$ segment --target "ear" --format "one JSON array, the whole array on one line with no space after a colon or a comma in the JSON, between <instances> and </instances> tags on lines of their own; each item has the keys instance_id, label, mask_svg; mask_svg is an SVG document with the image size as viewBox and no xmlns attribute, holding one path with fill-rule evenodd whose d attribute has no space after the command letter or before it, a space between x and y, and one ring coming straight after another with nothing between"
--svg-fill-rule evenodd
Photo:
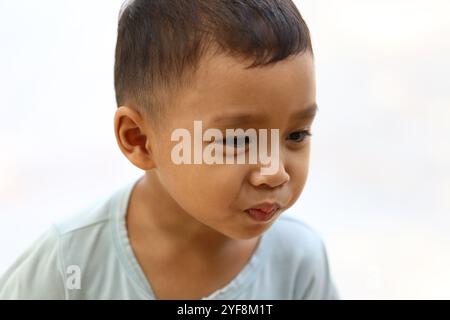
<instances>
[{"instance_id":1,"label":"ear","mask_svg":"<svg viewBox=\"0 0 450 320\"><path fill-rule=\"evenodd\" d=\"M150 134L143 117L135 110L127 106L122 106L117 109L114 118L114 129L117 142L122 152L134 165L143 170L149 170L155 167L152 150L150 148Z\"/></svg>"}]
</instances>

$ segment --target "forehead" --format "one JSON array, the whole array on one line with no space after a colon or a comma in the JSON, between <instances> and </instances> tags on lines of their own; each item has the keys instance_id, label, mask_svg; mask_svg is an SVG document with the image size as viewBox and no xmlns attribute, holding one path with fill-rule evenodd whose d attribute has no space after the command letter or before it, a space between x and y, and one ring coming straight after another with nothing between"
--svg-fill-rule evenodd
<instances>
[{"instance_id":1,"label":"forehead","mask_svg":"<svg viewBox=\"0 0 450 320\"><path fill-rule=\"evenodd\" d=\"M219 55L202 60L192 83L181 101L183 108L177 116L183 118L188 118L206 121L210 123L230 117L238 118L243 115L247 118L262 119L281 117L285 115L289 115L314 114L314 109L316 97L316 90L314 64L313 57L308 53L294 56L270 65L246 69L250 61L240 61L229 56Z\"/></svg>"}]
</instances>

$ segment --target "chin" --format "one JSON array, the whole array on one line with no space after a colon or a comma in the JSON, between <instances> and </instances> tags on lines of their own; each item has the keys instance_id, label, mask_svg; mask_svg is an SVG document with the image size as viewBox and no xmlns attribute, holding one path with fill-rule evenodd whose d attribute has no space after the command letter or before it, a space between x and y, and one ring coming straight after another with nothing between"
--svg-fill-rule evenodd
<instances>
[{"instance_id":1,"label":"chin","mask_svg":"<svg viewBox=\"0 0 450 320\"><path fill-rule=\"evenodd\" d=\"M270 223L269 224L264 225L242 226L241 230L235 232L231 235L229 235L229 237L235 240L248 240L253 239L262 235L270 226Z\"/></svg>"}]
</instances>

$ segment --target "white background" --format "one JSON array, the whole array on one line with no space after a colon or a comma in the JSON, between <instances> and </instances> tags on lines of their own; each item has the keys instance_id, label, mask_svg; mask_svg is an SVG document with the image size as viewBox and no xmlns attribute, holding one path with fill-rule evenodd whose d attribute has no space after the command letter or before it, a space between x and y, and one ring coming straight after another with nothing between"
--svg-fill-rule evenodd
<instances>
[{"instance_id":1,"label":"white background","mask_svg":"<svg viewBox=\"0 0 450 320\"><path fill-rule=\"evenodd\" d=\"M450 103L449 77L450 73L450 3L445 0L298 0L297 4L311 30L316 58L319 112L313 127L311 166L307 184L298 202L290 211L303 219L321 233L327 245L333 276L343 298L366 299L389 299L450 298ZM122 0L68 1L55 0L27 1L0 0L0 275L52 221L66 217L142 174L123 157L116 145L113 130L114 100L113 69L117 19Z\"/></svg>"}]
</instances>

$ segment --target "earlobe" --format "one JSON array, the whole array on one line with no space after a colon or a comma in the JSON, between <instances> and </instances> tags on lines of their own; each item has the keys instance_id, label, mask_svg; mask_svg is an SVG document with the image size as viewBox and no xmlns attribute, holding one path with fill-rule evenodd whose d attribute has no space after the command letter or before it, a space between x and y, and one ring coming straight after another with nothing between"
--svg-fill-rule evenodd
<instances>
[{"instance_id":1,"label":"earlobe","mask_svg":"<svg viewBox=\"0 0 450 320\"><path fill-rule=\"evenodd\" d=\"M149 170L155 167L151 150L149 149L148 136L143 118L132 108L125 106L121 106L116 111L114 119L114 127L116 140L122 152L127 158L131 162L140 169L145 170Z\"/></svg>"}]
</instances>

